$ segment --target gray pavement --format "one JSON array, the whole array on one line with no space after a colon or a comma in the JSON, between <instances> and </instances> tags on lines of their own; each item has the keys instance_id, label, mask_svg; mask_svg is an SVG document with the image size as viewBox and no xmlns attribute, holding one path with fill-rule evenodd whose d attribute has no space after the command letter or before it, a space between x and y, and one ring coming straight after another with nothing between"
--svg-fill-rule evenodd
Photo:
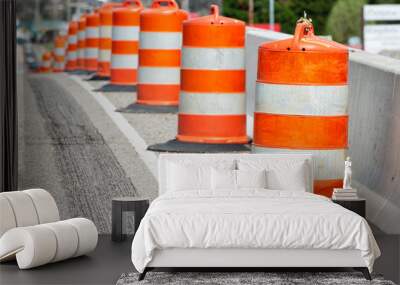
<instances>
[{"instance_id":1,"label":"gray pavement","mask_svg":"<svg viewBox=\"0 0 400 285\"><path fill-rule=\"evenodd\" d=\"M145 165L140 159L132 146L90 95L65 74L26 74L19 59L18 95L19 113L19 189L36 188L43 188L51 192L59 206L61 218L64 219L79 216L87 217L94 221L100 233L111 233L111 201L114 196L146 196L154 199L156 194L157 182Z\"/></svg>"},{"instance_id":2,"label":"gray pavement","mask_svg":"<svg viewBox=\"0 0 400 285\"><path fill-rule=\"evenodd\" d=\"M53 176L49 176L45 173L35 175L41 176L46 175L50 179L55 179L62 185L60 191L66 199L62 202L63 207L67 207L71 216L83 216L92 219L101 233L107 233L111 230L110 220L111 200L114 195L138 195L131 181L127 176L99 131L95 128L86 114L69 94L67 90L61 87L57 82L43 75L31 76L30 81L40 114L43 120L45 129L52 147L55 166L58 172Z\"/></svg>"},{"instance_id":3,"label":"gray pavement","mask_svg":"<svg viewBox=\"0 0 400 285\"><path fill-rule=\"evenodd\" d=\"M133 146L128 141L125 135L119 130L101 107L91 96L87 91L77 84L66 75L62 74L57 75L53 74L49 74L48 77L56 81L63 89L68 89L69 93L76 101L87 115L92 123L102 135L105 141L112 151L128 177L129 177L134 185L138 195L142 197L148 197L152 199L157 196L157 182L145 164L141 159ZM117 97L126 98L133 95L125 94L114 95ZM103 95L100 93L95 93L99 96L105 96L109 99L109 95Z\"/></svg>"},{"instance_id":4,"label":"gray pavement","mask_svg":"<svg viewBox=\"0 0 400 285\"><path fill-rule=\"evenodd\" d=\"M177 124L178 122L176 114L166 114L150 113L146 114L128 113L123 113L123 115L130 124L137 130L148 145L159 143L163 143L169 140L174 139L177 134ZM126 107L136 101L137 93L113 92L99 92L99 96L104 96L114 105L116 109ZM102 84L106 84L96 81L88 81L94 88L98 88Z\"/></svg>"},{"instance_id":5,"label":"gray pavement","mask_svg":"<svg viewBox=\"0 0 400 285\"><path fill-rule=\"evenodd\" d=\"M18 110L18 157L19 161L18 166L18 188L22 190L29 188L43 188L49 191L55 199L59 208L61 217L64 219L72 217L72 214L66 203L66 193L63 189L62 182L62 174L56 163L54 143L47 133L45 126L45 121L40 112L33 92L27 80L21 60L21 53L18 53L18 69L17 88Z\"/></svg>"}]
</instances>

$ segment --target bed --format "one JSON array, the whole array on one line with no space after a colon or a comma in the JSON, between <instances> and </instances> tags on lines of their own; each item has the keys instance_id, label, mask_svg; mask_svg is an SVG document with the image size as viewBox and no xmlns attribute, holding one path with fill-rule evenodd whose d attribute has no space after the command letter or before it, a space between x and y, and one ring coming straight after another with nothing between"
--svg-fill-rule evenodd
<instances>
[{"instance_id":1,"label":"bed","mask_svg":"<svg viewBox=\"0 0 400 285\"><path fill-rule=\"evenodd\" d=\"M329 199L312 193L312 177L313 162L310 154L162 154L159 158L159 197L154 200L136 232L132 245L132 261L136 269L141 273L138 279L143 279L147 271L154 268L213 267L232 267L241 270L245 268L296 267L350 267L361 270L366 278L370 280L374 261L381 254L367 222L360 216L334 203Z\"/></svg>"}]
</instances>

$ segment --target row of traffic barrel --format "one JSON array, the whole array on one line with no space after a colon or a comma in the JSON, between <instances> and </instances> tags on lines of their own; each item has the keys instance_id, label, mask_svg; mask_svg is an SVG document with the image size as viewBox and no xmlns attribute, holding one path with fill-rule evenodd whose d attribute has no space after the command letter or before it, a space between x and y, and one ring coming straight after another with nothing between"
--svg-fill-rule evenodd
<instances>
[{"instance_id":1,"label":"row of traffic barrel","mask_svg":"<svg viewBox=\"0 0 400 285\"><path fill-rule=\"evenodd\" d=\"M188 20L188 13L180 9L174 0L155 0L149 9L144 9L140 1L127 1L122 4L110 3L70 23L66 43L66 71L86 70L109 79L112 85L137 85L137 104L156 106L170 106L179 105L177 141L187 143L231 145L249 143L246 128L246 117L245 22L221 16L217 5L212 5L210 15ZM347 80L348 66L348 49L343 45L315 36L311 20L302 18L298 21L293 38L265 43L259 46L255 105L254 118L253 148L254 152L281 153L312 153L314 158L314 192L330 197L333 188L342 186L342 166L348 144L348 114L347 110L348 92Z\"/></svg>"}]
</instances>

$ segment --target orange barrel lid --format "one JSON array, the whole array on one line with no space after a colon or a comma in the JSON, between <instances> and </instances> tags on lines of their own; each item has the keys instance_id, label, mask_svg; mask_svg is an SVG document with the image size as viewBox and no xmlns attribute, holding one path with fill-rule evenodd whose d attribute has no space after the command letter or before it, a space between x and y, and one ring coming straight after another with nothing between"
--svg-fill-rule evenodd
<instances>
[{"instance_id":1,"label":"orange barrel lid","mask_svg":"<svg viewBox=\"0 0 400 285\"><path fill-rule=\"evenodd\" d=\"M113 11L113 25L116 26L139 26L140 22L140 18L138 13L138 17L133 17L134 14L140 12L143 8L143 6L140 0L128 0L123 2L121 6L119 6L114 10Z\"/></svg>"},{"instance_id":2,"label":"orange barrel lid","mask_svg":"<svg viewBox=\"0 0 400 285\"><path fill-rule=\"evenodd\" d=\"M68 31L68 35L76 35L78 29L78 25L77 21L71 21L69 22Z\"/></svg>"},{"instance_id":3,"label":"orange barrel lid","mask_svg":"<svg viewBox=\"0 0 400 285\"><path fill-rule=\"evenodd\" d=\"M189 14L185 11L179 8L178 4L173 0L154 0L150 8L146 9L141 12L141 31L168 32L182 31L182 21L187 19Z\"/></svg>"},{"instance_id":4,"label":"orange barrel lid","mask_svg":"<svg viewBox=\"0 0 400 285\"><path fill-rule=\"evenodd\" d=\"M295 30L294 37L287 39L276 41L268 42L260 45L259 49L264 49L276 51L299 52L321 52L325 53L329 52L340 53L348 53L348 47L339 43L325 39L315 36L313 26L310 20L304 19L300 19L297 24Z\"/></svg>"},{"instance_id":5,"label":"orange barrel lid","mask_svg":"<svg viewBox=\"0 0 400 285\"><path fill-rule=\"evenodd\" d=\"M115 7L120 6L123 4L119 2L106 2L108 3L104 3L99 9L99 13L102 9L109 9Z\"/></svg>"},{"instance_id":6,"label":"orange barrel lid","mask_svg":"<svg viewBox=\"0 0 400 285\"><path fill-rule=\"evenodd\" d=\"M281 84L320 85L340 85L347 84L348 64L348 48L339 43L321 38L314 35L314 29L311 20L302 18L297 22L294 37L282 40L264 43L259 48L258 75L258 82Z\"/></svg>"},{"instance_id":7,"label":"orange barrel lid","mask_svg":"<svg viewBox=\"0 0 400 285\"><path fill-rule=\"evenodd\" d=\"M236 19L225 17L219 15L219 7L216 5L211 5L211 15L187 20L183 22L183 46L214 47L240 47L244 46L245 38L245 22Z\"/></svg>"},{"instance_id":8,"label":"orange barrel lid","mask_svg":"<svg viewBox=\"0 0 400 285\"><path fill-rule=\"evenodd\" d=\"M85 28L86 24L86 20L87 14L85 13L86 14L82 14L79 19L78 22L78 29L81 30Z\"/></svg>"},{"instance_id":9,"label":"orange barrel lid","mask_svg":"<svg viewBox=\"0 0 400 285\"><path fill-rule=\"evenodd\" d=\"M52 56L51 52L45 52L44 54L43 52L42 59L43 60L49 60L53 57Z\"/></svg>"},{"instance_id":10,"label":"orange barrel lid","mask_svg":"<svg viewBox=\"0 0 400 285\"><path fill-rule=\"evenodd\" d=\"M98 9L92 13L87 15L86 18L86 28L93 27L98 27L100 23L100 19L98 11Z\"/></svg>"},{"instance_id":11,"label":"orange barrel lid","mask_svg":"<svg viewBox=\"0 0 400 285\"><path fill-rule=\"evenodd\" d=\"M66 41L65 37L61 36L56 36L54 40L54 47L58 48L66 46L65 45L65 41Z\"/></svg>"},{"instance_id":12,"label":"orange barrel lid","mask_svg":"<svg viewBox=\"0 0 400 285\"><path fill-rule=\"evenodd\" d=\"M116 8L120 7L124 4L116 2L115 2L110 2L103 4L99 10L100 24L105 26L108 25L112 25L112 17L113 9Z\"/></svg>"}]
</instances>

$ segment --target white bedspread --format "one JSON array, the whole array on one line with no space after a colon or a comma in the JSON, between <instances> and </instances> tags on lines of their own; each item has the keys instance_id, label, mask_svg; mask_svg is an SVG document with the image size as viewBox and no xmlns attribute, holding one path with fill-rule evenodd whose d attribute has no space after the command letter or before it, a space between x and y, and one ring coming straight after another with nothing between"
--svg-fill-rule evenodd
<instances>
[{"instance_id":1,"label":"white bedspread","mask_svg":"<svg viewBox=\"0 0 400 285\"><path fill-rule=\"evenodd\" d=\"M354 213L341 207L324 197L305 192L262 190L250 190L221 193L217 196L195 191L188 191L167 193L154 200L139 227L132 244L132 261L137 270L141 273L151 260L155 249L176 248L243 248L338 249L359 249L367 266L371 272L374 261L380 255L380 251L373 236L370 228L366 220Z\"/></svg>"}]
</instances>

